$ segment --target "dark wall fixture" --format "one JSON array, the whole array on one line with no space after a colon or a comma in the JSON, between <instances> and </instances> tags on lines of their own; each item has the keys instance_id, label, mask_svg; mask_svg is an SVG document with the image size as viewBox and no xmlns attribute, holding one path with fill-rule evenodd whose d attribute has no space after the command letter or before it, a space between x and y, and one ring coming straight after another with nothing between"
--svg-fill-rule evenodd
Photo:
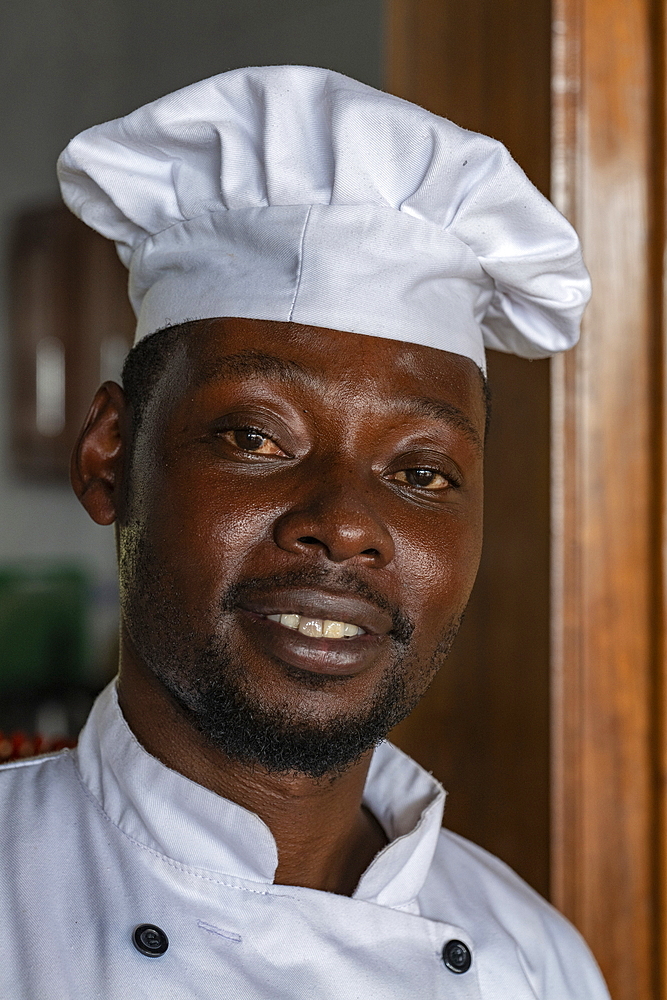
<instances>
[{"instance_id":1,"label":"dark wall fixture","mask_svg":"<svg viewBox=\"0 0 667 1000\"><path fill-rule=\"evenodd\" d=\"M70 453L97 386L107 379L119 380L122 361L132 342L135 322L127 297L127 272L116 256L114 245L85 226L60 204L27 211L17 218L13 228L10 249L11 382L12 397L11 416L12 455L16 471L30 480L63 480L67 478Z\"/></svg>"}]
</instances>

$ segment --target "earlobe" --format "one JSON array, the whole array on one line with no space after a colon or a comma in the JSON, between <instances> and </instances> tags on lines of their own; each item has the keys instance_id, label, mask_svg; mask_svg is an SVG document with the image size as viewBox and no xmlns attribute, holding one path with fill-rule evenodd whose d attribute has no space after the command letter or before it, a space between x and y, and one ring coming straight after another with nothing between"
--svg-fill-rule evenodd
<instances>
[{"instance_id":1,"label":"earlobe","mask_svg":"<svg viewBox=\"0 0 667 1000\"><path fill-rule=\"evenodd\" d=\"M119 513L126 434L126 403L123 391L115 382L105 382L97 391L73 451L70 466L70 475L72 486L78 498L92 519L98 524L108 525L114 522Z\"/></svg>"}]
</instances>

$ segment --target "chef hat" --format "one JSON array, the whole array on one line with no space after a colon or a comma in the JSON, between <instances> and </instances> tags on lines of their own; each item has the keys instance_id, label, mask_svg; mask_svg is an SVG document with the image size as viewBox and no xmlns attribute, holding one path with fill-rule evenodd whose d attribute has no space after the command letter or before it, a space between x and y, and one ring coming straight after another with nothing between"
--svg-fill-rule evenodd
<instances>
[{"instance_id":1,"label":"chef hat","mask_svg":"<svg viewBox=\"0 0 667 1000\"><path fill-rule=\"evenodd\" d=\"M532 358L547 356L574 345L590 288L577 237L570 225L532 185L501 143L332 71L299 65L237 69L186 87L117 120L88 129L72 140L59 159L59 177L65 202L86 223L113 241L130 272L129 292L138 320L136 340L158 330L190 320L224 316L287 321L422 344L468 356L484 369L484 346Z\"/></svg>"}]
</instances>

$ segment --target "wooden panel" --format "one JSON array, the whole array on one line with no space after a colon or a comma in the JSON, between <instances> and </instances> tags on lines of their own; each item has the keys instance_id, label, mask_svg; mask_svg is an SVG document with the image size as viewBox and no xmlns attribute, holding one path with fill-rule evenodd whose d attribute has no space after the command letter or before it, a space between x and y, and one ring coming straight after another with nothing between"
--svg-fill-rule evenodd
<instances>
[{"instance_id":1,"label":"wooden panel","mask_svg":"<svg viewBox=\"0 0 667 1000\"><path fill-rule=\"evenodd\" d=\"M549 364L489 352L489 378L493 394L493 417L487 452L485 546L481 568L465 621L449 660L422 704L392 735L395 740L441 779L449 791L445 824L499 855L545 895L549 889ZM525 4L512 0L394 0L388 7L388 88L470 128L491 133L506 143L535 183L548 192L550 157L550 8L546 0Z\"/></svg>"},{"instance_id":2,"label":"wooden panel","mask_svg":"<svg viewBox=\"0 0 667 1000\"><path fill-rule=\"evenodd\" d=\"M667 391L667 270L665 266L667 237L667 4L662 0L654 6L653 32L654 46L653 59L654 81L654 195L651 215L654 283L656 294L656 349L655 353L656 391L656 435L658 442L655 480L658 485L655 500L657 519L656 543L654 547L656 562L655 608L656 612L656 775L657 799L656 902L657 910L656 929L658 964L658 996L664 1000L667 996Z\"/></svg>"},{"instance_id":3,"label":"wooden panel","mask_svg":"<svg viewBox=\"0 0 667 1000\"><path fill-rule=\"evenodd\" d=\"M645 1000L656 996L654 769L655 544L655 489L662 489L655 459L655 426L658 380L652 258L649 224L653 179L652 147L651 8L646 0L555 0L554 191L558 204L578 226L594 285L594 297L585 318L581 346L553 364L554 481L552 897L583 931L601 963L615 1000Z\"/></svg>"},{"instance_id":4,"label":"wooden panel","mask_svg":"<svg viewBox=\"0 0 667 1000\"><path fill-rule=\"evenodd\" d=\"M70 361L66 342L67 332L72 329L74 321L73 304L68 294L70 282L66 263L73 251L69 222L57 208L25 214L15 225L10 255L12 427L12 449L16 466L23 474L47 477L66 469L69 455L66 412L66 373Z\"/></svg>"},{"instance_id":5,"label":"wooden panel","mask_svg":"<svg viewBox=\"0 0 667 1000\"><path fill-rule=\"evenodd\" d=\"M115 254L113 244L88 228L61 205L31 210L16 220L10 254L12 392L12 440L15 465L22 474L33 479L67 479L70 452L97 386L106 378L119 378L121 361L132 342L135 321L127 298L127 273Z\"/></svg>"},{"instance_id":6,"label":"wooden panel","mask_svg":"<svg viewBox=\"0 0 667 1000\"><path fill-rule=\"evenodd\" d=\"M504 142L541 191L548 193L550 172L550 76L551 8L548 0L423 0L386 0L386 86L388 90L472 129L494 136Z\"/></svg>"},{"instance_id":7,"label":"wooden panel","mask_svg":"<svg viewBox=\"0 0 667 1000\"><path fill-rule=\"evenodd\" d=\"M658 527L655 550L656 558L656 721L657 764L656 769L657 803L656 899L657 909L656 931L659 966L658 970L659 998L667 999L667 391L667 271L666 262L667 231L667 4L662 0L656 6L653 26L655 91L654 102L654 146L655 182L652 217L653 231L652 237L655 284L658 299L656 367L657 379L657 410L656 429L659 443L656 467L656 480L659 486L656 504Z\"/></svg>"}]
</instances>

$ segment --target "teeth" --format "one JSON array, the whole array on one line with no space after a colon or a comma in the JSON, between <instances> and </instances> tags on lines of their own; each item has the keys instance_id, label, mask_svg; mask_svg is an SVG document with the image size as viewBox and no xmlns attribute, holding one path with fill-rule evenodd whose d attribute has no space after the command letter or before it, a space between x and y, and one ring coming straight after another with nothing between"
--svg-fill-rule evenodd
<instances>
[{"instance_id":1,"label":"teeth","mask_svg":"<svg viewBox=\"0 0 667 1000\"><path fill-rule=\"evenodd\" d=\"M336 639L354 637L365 633L363 629L353 624L325 619L314 618L291 613L286 614L273 614L265 616L270 620L308 636L318 638L322 637Z\"/></svg>"},{"instance_id":2,"label":"teeth","mask_svg":"<svg viewBox=\"0 0 667 1000\"><path fill-rule=\"evenodd\" d=\"M337 639L345 637L345 623L336 621L324 620L323 625L323 636L327 638L333 638ZM355 630L356 634L356 627L352 626Z\"/></svg>"},{"instance_id":3,"label":"teeth","mask_svg":"<svg viewBox=\"0 0 667 1000\"><path fill-rule=\"evenodd\" d=\"M323 623L321 619L310 619L301 617L298 627L299 632L310 637L322 637Z\"/></svg>"}]
</instances>

